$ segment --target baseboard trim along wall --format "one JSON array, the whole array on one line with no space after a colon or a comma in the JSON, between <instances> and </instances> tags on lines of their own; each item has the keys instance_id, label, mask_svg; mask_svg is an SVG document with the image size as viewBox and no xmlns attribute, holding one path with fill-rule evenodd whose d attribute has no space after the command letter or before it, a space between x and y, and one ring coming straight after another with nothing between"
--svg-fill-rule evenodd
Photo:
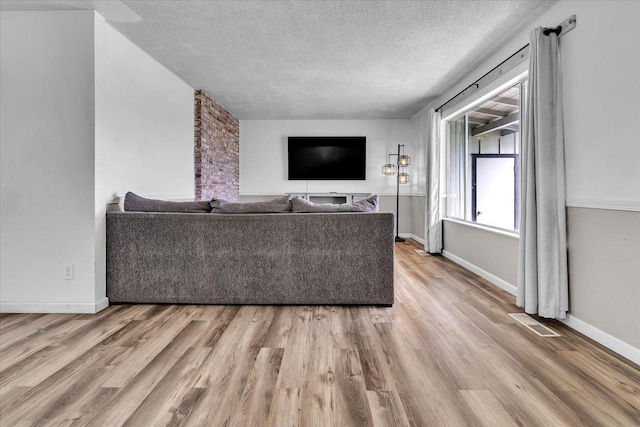
<instances>
[{"instance_id":1,"label":"baseboard trim along wall","mask_svg":"<svg viewBox=\"0 0 640 427\"><path fill-rule=\"evenodd\" d=\"M66 313L89 314L95 314L109 306L109 300L105 297L97 302L75 303L22 303L0 302L0 313Z\"/></svg>"},{"instance_id":2,"label":"baseboard trim along wall","mask_svg":"<svg viewBox=\"0 0 640 427\"><path fill-rule=\"evenodd\" d=\"M407 238L413 239L414 240L423 245L425 244L425 240L411 233L399 233L399 236L406 239Z\"/></svg>"},{"instance_id":3,"label":"baseboard trim along wall","mask_svg":"<svg viewBox=\"0 0 640 427\"><path fill-rule=\"evenodd\" d=\"M588 323L568 314L566 319L560 321L569 327L579 332L607 348L633 362L640 365L640 350L625 342L603 331ZM517 287L447 251L443 251L443 255L455 263L482 277L498 287L514 295Z\"/></svg>"},{"instance_id":4,"label":"baseboard trim along wall","mask_svg":"<svg viewBox=\"0 0 640 427\"><path fill-rule=\"evenodd\" d=\"M597 342L607 348L637 364L640 365L640 349L636 348L625 342L601 330L590 324L579 319L572 315L568 314L566 319L560 321L571 328L579 332Z\"/></svg>"},{"instance_id":5,"label":"baseboard trim along wall","mask_svg":"<svg viewBox=\"0 0 640 427\"><path fill-rule=\"evenodd\" d=\"M516 291L516 287L504 280L492 274L445 250L443 250L442 255L459 265L487 280L493 284L506 291L514 295L515 295Z\"/></svg>"}]
</instances>

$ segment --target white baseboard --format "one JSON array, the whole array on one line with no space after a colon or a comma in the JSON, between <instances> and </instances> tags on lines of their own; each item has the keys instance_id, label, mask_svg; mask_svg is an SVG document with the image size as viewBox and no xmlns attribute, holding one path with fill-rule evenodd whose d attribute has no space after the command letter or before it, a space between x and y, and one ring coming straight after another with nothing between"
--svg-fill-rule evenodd
<instances>
[{"instance_id":1,"label":"white baseboard","mask_svg":"<svg viewBox=\"0 0 640 427\"><path fill-rule=\"evenodd\" d=\"M425 243L424 239L417 236L411 233L399 233L399 236L405 238L409 238L414 240L424 245Z\"/></svg>"},{"instance_id":2,"label":"white baseboard","mask_svg":"<svg viewBox=\"0 0 640 427\"><path fill-rule=\"evenodd\" d=\"M569 314L568 314L566 319L560 320L564 324L590 338L609 349L639 365L640 365L640 349L636 348L625 342L599 329L592 325Z\"/></svg>"},{"instance_id":3,"label":"white baseboard","mask_svg":"<svg viewBox=\"0 0 640 427\"><path fill-rule=\"evenodd\" d=\"M617 338L572 315L568 314L566 319L560 321L566 325L590 338L609 349L635 363L640 365L640 350ZM475 273L484 278L493 284L515 295L517 287L447 251L443 251L442 255L459 265Z\"/></svg>"},{"instance_id":4,"label":"white baseboard","mask_svg":"<svg viewBox=\"0 0 640 427\"><path fill-rule=\"evenodd\" d=\"M94 314L108 307L109 303L108 297L107 299L106 297L96 302L76 303L34 303L0 302L0 313L67 313L90 314Z\"/></svg>"},{"instance_id":5,"label":"white baseboard","mask_svg":"<svg viewBox=\"0 0 640 427\"><path fill-rule=\"evenodd\" d=\"M498 287L514 295L516 294L516 286L515 286L500 278L449 252L443 249L442 255L459 265L476 274L482 277Z\"/></svg>"},{"instance_id":6,"label":"white baseboard","mask_svg":"<svg viewBox=\"0 0 640 427\"><path fill-rule=\"evenodd\" d=\"M97 313L105 309L109 306L109 300L106 296L95 303L95 309L94 313Z\"/></svg>"}]
</instances>

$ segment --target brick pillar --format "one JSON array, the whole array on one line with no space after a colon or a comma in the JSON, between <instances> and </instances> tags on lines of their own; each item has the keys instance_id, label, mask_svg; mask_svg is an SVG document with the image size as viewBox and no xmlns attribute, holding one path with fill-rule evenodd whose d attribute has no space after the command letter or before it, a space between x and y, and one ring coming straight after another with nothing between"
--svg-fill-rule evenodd
<instances>
[{"instance_id":1,"label":"brick pillar","mask_svg":"<svg viewBox=\"0 0 640 427\"><path fill-rule=\"evenodd\" d=\"M239 189L239 121L228 111L202 90L195 90L195 119L194 146L195 170L195 200L209 200L215 198L233 201L237 200Z\"/></svg>"}]
</instances>

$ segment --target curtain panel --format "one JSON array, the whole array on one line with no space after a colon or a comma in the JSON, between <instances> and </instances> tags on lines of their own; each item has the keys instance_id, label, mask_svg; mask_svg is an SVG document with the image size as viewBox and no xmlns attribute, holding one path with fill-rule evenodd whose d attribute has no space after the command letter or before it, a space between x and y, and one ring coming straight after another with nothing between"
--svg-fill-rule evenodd
<instances>
[{"instance_id":1,"label":"curtain panel","mask_svg":"<svg viewBox=\"0 0 640 427\"><path fill-rule=\"evenodd\" d=\"M568 282L566 228L564 142L562 84L558 36L552 32L545 36L542 27L533 30L530 37L530 58L527 102L523 114L523 131L521 166L521 213L516 304L524 309L526 313L538 314L542 317L564 319L568 308Z\"/></svg>"},{"instance_id":2,"label":"curtain panel","mask_svg":"<svg viewBox=\"0 0 640 427\"><path fill-rule=\"evenodd\" d=\"M425 210L426 214L425 225L425 251L429 253L441 253L442 249L442 226L440 212L440 136L441 115L440 112L430 108L427 120L428 130L426 144L426 149L427 183L426 189L427 193Z\"/></svg>"}]
</instances>

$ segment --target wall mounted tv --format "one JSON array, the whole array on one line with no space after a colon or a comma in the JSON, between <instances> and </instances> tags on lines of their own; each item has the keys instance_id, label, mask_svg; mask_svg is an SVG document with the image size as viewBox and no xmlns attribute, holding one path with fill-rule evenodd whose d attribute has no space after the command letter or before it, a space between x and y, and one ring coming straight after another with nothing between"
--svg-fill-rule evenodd
<instances>
[{"instance_id":1,"label":"wall mounted tv","mask_svg":"<svg viewBox=\"0 0 640 427\"><path fill-rule=\"evenodd\" d=\"M288 138L288 180L366 180L366 137L362 136L354 137L303 137L293 136Z\"/></svg>"}]
</instances>

